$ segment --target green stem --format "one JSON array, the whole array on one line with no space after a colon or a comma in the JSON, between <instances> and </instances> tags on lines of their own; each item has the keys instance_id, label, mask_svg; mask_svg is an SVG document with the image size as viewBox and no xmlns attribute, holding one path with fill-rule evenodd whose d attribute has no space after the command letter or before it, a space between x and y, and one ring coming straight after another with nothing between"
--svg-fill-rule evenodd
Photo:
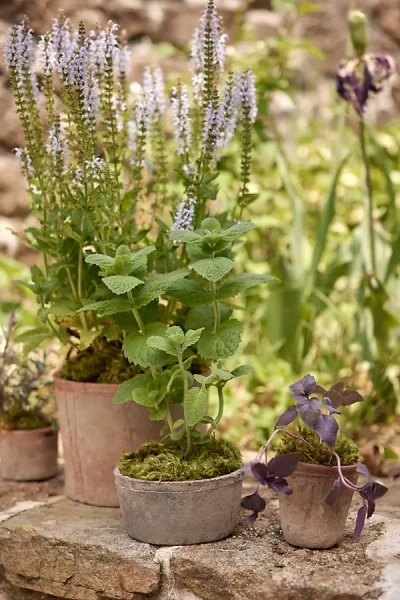
<instances>
[{"instance_id":1,"label":"green stem","mask_svg":"<svg viewBox=\"0 0 400 600\"><path fill-rule=\"evenodd\" d=\"M132 293L130 290L128 293L128 298L131 304L132 310L132 312L139 328L140 334L141 332L144 336L144 329L145 327L141 317L138 311L138 309L133 306L133 298ZM155 367L151 366L150 367L150 371L153 378L154 380L156 377L156 371Z\"/></svg>"},{"instance_id":2,"label":"green stem","mask_svg":"<svg viewBox=\"0 0 400 600\"><path fill-rule=\"evenodd\" d=\"M172 433L174 429L174 427L173 422L169 408L167 408L167 412L166 421L169 428Z\"/></svg>"},{"instance_id":3,"label":"green stem","mask_svg":"<svg viewBox=\"0 0 400 600\"><path fill-rule=\"evenodd\" d=\"M184 386L183 397L184 402L188 392L188 381L184 365L183 363L182 354L178 354L178 362L183 381ZM185 420L185 426L187 438L187 442L186 451L185 455L188 456L190 452L191 446L191 442L190 429Z\"/></svg>"},{"instance_id":4,"label":"green stem","mask_svg":"<svg viewBox=\"0 0 400 600\"><path fill-rule=\"evenodd\" d=\"M215 419L214 420L215 424L218 424L221 419L223 415L224 405L223 389L222 385L217 387L218 392L218 396L219 404L218 413Z\"/></svg>"},{"instance_id":5,"label":"green stem","mask_svg":"<svg viewBox=\"0 0 400 600\"><path fill-rule=\"evenodd\" d=\"M376 272L376 260L375 237L373 214L373 194L369 160L366 148L366 139L365 124L363 119L360 119L359 133L361 150L365 173L365 180L366 190L365 205L368 233L368 237L370 257L370 265L367 266L367 270L370 270L373 276Z\"/></svg>"},{"instance_id":6,"label":"green stem","mask_svg":"<svg viewBox=\"0 0 400 600\"><path fill-rule=\"evenodd\" d=\"M220 324L220 309L217 297L216 291L216 287L215 282L210 282L211 286L211 291L213 296L214 310L215 319L214 322L214 333L215 335L218 331Z\"/></svg>"}]
</instances>

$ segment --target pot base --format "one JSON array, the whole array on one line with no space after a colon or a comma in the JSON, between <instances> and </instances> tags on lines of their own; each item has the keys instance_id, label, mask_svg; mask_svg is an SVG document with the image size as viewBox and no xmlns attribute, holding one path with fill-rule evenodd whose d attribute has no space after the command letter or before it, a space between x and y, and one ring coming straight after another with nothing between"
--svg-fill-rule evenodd
<instances>
[{"instance_id":1,"label":"pot base","mask_svg":"<svg viewBox=\"0 0 400 600\"><path fill-rule=\"evenodd\" d=\"M4 431L0 431L0 469L1 477L6 480L21 481L42 481L55 476L58 470L57 459L57 434L51 426L39 429Z\"/></svg>"}]
</instances>

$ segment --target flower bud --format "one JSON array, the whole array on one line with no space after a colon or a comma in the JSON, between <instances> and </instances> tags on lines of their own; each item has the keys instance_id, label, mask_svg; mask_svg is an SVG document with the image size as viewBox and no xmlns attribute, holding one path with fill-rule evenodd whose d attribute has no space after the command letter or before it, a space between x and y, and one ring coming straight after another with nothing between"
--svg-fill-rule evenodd
<instances>
[{"instance_id":1,"label":"flower bud","mask_svg":"<svg viewBox=\"0 0 400 600\"><path fill-rule=\"evenodd\" d=\"M349 12L348 19L348 23L350 34L351 40L356 56L361 56L365 54L368 40L368 26L367 19L364 13L358 10L354 10Z\"/></svg>"}]
</instances>

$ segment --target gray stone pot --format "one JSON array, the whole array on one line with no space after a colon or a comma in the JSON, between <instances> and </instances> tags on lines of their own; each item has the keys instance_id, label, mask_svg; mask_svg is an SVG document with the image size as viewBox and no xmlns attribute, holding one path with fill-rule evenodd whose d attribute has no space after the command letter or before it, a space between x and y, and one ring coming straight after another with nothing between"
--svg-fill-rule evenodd
<instances>
[{"instance_id":1,"label":"gray stone pot","mask_svg":"<svg viewBox=\"0 0 400 600\"><path fill-rule=\"evenodd\" d=\"M290 544L294 546L313 549L327 549L339 543L343 536L353 494L354 492L342 486L338 500L334 506L330 506L324 501L334 482L338 477L338 471L336 467L299 463L297 469L287 480L293 491L291 496L279 495L279 506L281 525L285 539ZM342 472L352 483L356 484L358 477L356 465L342 467Z\"/></svg>"},{"instance_id":2,"label":"gray stone pot","mask_svg":"<svg viewBox=\"0 0 400 600\"><path fill-rule=\"evenodd\" d=\"M244 473L240 471L212 479L195 481L171 482L145 481L132 478L122 475L117 467L114 472L116 484L124 525L129 536L138 541L158 545L190 545L216 541L228 537L233 531L236 525L240 507L242 484Z\"/></svg>"}]
</instances>

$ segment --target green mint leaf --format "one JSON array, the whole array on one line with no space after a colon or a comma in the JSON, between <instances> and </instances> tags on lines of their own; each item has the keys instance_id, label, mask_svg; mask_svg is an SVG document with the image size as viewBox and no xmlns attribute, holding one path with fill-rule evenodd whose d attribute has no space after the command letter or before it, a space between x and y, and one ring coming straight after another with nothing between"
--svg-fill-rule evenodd
<instances>
[{"instance_id":1,"label":"green mint leaf","mask_svg":"<svg viewBox=\"0 0 400 600\"><path fill-rule=\"evenodd\" d=\"M148 339L152 336L165 335L166 326L161 323L152 323L144 327L144 333L137 331L130 333L125 339L123 345L123 353L130 362L143 368L154 367L162 367L168 364L171 360L165 352L153 348L148 345Z\"/></svg>"},{"instance_id":2,"label":"green mint leaf","mask_svg":"<svg viewBox=\"0 0 400 600\"><path fill-rule=\"evenodd\" d=\"M104 284L114 293L118 295L124 294L132 290L139 285L143 285L143 281L133 276L128 276L114 275L103 278Z\"/></svg>"},{"instance_id":3,"label":"green mint leaf","mask_svg":"<svg viewBox=\"0 0 400 600\"><path fill-rule=\"evenodd\" d=\"M115 298L116 299L106 300L88 304L84 306L77 311L79 313L89 311L93 311L97 312L98 316L107 316L130 311L132 307L128 301L123 299Z\"/></svg>"},{"instance_id":4,"label":"green mint leaf","mask_svg":"<svg viewBox=\"0 0 400 600\"><path fill-rule=\"evenodd\" d=\"M194 387L189 390L184 399L184 414L185 420L188 426L194 426L200 422L206 412L208 397L206 389L202 387L200 388Z\"/></svg>"},{"instance_id":5,"label":"green mint leaf","mask_svg":"<svg viewBox=\"0 0 400 600\"><path fill-rule=\"evenodd\" d=\"M113 403L117 404L121 404L132 400L132 396L134 385L135 377L122 383L119 387L113 399Z\"/></svg>"},{"instance_id":6,"label":"green mint leaf","mask_svg":"<svg viewBox=\"0 0 400 600\"><path fill-rule=\"evenodd\" d=\"M242 365L232 370L231 375L235 378L236 378L249 374L253 372L253 368L249 365Z\"/></svg>"},{"instance_id":7,"label":"green mint leaf","mask_svg":"<svg viewBox=\"0 0 400 600\"><path fill-rule=\"evenodd\" d=\"M217 289L217 299L224 300L231 298L244 291L260 284L275 280L278 281L278 279L269 275L245 273L237 276L232 277L226 281L219 287Z\"/></svg>"},{"instance_id":8,"label":"green mint leaf","mask_svg":"<svg viewBox=\"0 0 400 600\"><path fill-rule=\"evenodd\" d=\"M215 360L227 358L233 355L236 351L240 343L243 330L242 324L237 319L231 319L222 324L216 334L210 331L205 331L202 336L198 344L198 350L201 356L206 359L211 359Z\"/></svg>"},{"instance_id":9,"label":"green mint leaf","mask_svg":"<svg viewBox=\"0 0 400 600\"><path fill-rule=\"evenodd\" d=\"M176 231L171 231L169 236L171 240L180 243L191 243L195 242L199 243L201 242L201 238L198 234L193 231L187 230L174 230Z\"/></svg>"},{"instance_id":10,"label":"green mint leaf","mask_svg":"<svg viewBox=\"0 0 400 600\"><path fill-rule=\"evenodd\" d=\"M201 336L204 329L202 326L202 328L195 330L189 329L191 330L187 331L184 337L184 342L182 346L182 351L186 350L187 349L197 343L201 337Z\"/></svg>"},{"instance_id":11,"label":"green mint leaf","mask_svg":"<svg viewBox=\"0 0 400 600\"><path fill-rule=\"evenodd\" d=\"M167 329L166 334L167 338L174 344L176 344L180 345L184 342L185 336L184 332L182 330L179 326L172 326Z\"/></svg>"},{"instance_id":12,"label":"green mint leaf","mask_svg":"<svg viewBox=\"0 0 400 600\"><path fill-rule=\"evenodd\" d=\"M238 223L227 229L222 232L224 239L231 241L237 238L251 230L256 227L253 223L249 222L241 222L243 223Z\"/></svg>"},{"instance_id":13,"label":"green mint leaf","mask_svg":"<svg viewBox=\"0 0 400 600\"><path fill-rule=\"evenodd\" d=\"M228 273L232 270L234 266L234 262L230 259L226 257L215 257L213 258L207 258L199 260L193 263L193 268L200 276L209 281L215 282L223 278Z\"/></svg>"},{"instance_id":14,"label":"green mint leaf","mask_svg":"<svg viewBox=\"0 0 400 600\"><path fill-rule=\"evenodd\" d=\"M148 392L148 386L151 380L151 375L138 375L133 378L132 382L132 398L136 403L149 408L154 408L157 404L157 398L151 397Z\"/></svg>"},{"instance_id":15,"label":"green mint leaf","mask_svg":"<svg viewBox=\"0 0 400 600\"><path fill-rule=\"evenodd\" d=\"M174 356L178 356L179 354L178 350L176 349L176 345L171 341L165 337L157 336L150 336L147 341L147 345L154 349L161 351Z\"/></svg>"},{"instance_id":16,"label":"green mint leaf","mask_svg":"<svg viewBox=\"0 0 400 600\"><path fill-rule=\"evenodd\" d=\"M203 235L212 234L217 234L221 232L221 225L219 221L217 219L213 217L209 217L209 218L204 219L201 224L201 230Z\"/></svg>"},{"instance_id":17,"label":"green mint leaf","mask_svg":"<svg viewBox=\"0 0 400 600\"><path fill-rule=\"evenodd\" d=\"M157 274L150 277L136 295L134 301L135 306L139 308L148 304L152 301L168 292L170 286L187 276L190 272L188 269L179 269L170 273L162 274Z\"/></svg>"},{"instance_id":18,"label":"green mint leaf","mask_svg":"<svg viewBox=\"0 0 400 600\"><path fill-rule=\"evenodd\" d=\"M31 328L15 336L14 341L17 343L22 343L24 347L25 352L29 353L34 350L44 342L48 342L55 337L55 333L47 326L44 325Z\"/></svg>"},{"instance_id":19,"label":"green mint leaf","mask_svg":"<svg viewBox=\"0 0 400 600\"><path fill-rule=\"evenodd\" d=\"M100 267L113 265L114 261L115 260L111 257L103 254L91 254L87 256L86 255L85 262L89 264L94 264Z\"/></svg>"},{"instance_id":20,"label":"green mint leaf","mask_svg":"<svg viewBox=\"0 0 400 600\"><path fill-rule=\"evenodd\" d=\"M190 310L185 320L185 327L187 330L192 329L198 329L202 327L212 330L214 328L215 316L214 307L211 303L210 305L198 306ZM232 312L226 305L219 303L221 324L222 323L227 320L230 316Z\"/></svg>"},{"instance_id":21,"label":"green mint leaf","mask_svg":"<svg viewBox=\"0 0 400 600\"><path fill-rule=\"evenodd\" d=\"M167 407L158 407L160 408L151 409L150 412L149 416L151 420L161 421L164 420L167 415L168 411Z\"/></svg>"},{"instance_id":22,"label":"green mint leaf","mask_svg":"<svg viewBox=\"0 0 400 600\"><path fill-rule=\"evenodd\" d=\"M190 307L194 307L200 305L212 303L212 294L197 282L189 279L182 279L169 287L168 294L176 299L183 304Z\"/></svg>"}]
</instances>

